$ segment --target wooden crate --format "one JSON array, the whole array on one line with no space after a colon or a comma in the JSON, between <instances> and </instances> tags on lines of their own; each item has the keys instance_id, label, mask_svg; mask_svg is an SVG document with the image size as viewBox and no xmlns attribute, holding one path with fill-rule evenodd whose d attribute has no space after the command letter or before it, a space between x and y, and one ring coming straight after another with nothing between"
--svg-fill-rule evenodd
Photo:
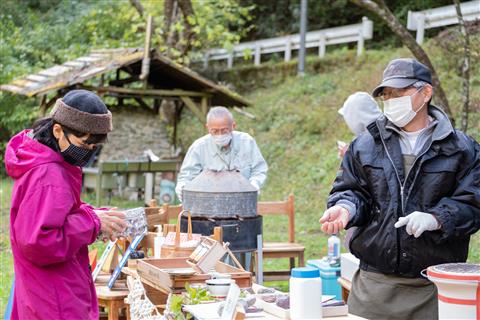
<instances>
[{"instance_id":1,"label":"wooden crate","mask_svg":"<svg viewBox=\"0 0 480 320\"><path fill-rule=\"evenodd\" d=\"M137 271L141 279L145 279L148 284L153 286L157 289L167 293L171 292L176 293L183 291L186 283L202 283L211 278L211 274L197 274L185 276L169 274L165 269L182 268L191 268L187 261L187 258L169 258L167 259L146 259L138 261ZM214 270L220 273L226 273L230 274L240 288L248 288L252 286L252 277L251 273L234 267L218 261Z\"/></svg>"}]
</instances>

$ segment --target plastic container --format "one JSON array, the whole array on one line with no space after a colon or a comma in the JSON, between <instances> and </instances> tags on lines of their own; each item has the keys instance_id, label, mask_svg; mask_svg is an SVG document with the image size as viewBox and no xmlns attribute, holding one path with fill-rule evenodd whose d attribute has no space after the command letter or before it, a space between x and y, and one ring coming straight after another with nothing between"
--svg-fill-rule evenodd
<instances>
[{"instance_id":1,"label":"plastic container","mask_svg":"<svg viewBox=\"0 0 480 320\"><path fill-rule=\"evenodd\" d=\"M341 243L339 237L334 234L328 238L328 257L331 261L334 260L339 260L340 256L340 247Z\"/></svg>"},{"instance_id":2,"label":"plastic container","mask_svg":"<svg viewBox=\"0 0 480 320\"><path fill-rule=\"evenodd\" d=\"M427 272L428 279L436 285L438 290L439 319L480 319L480 264L460 263L451 263L449 264L444 264L428 267Z\"/></svg>"},{"instance_id":3,"label":"plastic container","mask_svg":"<svg viewBox=\"0 0 480 320\"><path fill-rule=\"evenodd\" d=\"M320 277L319 269L311 267L302 267L300 268L293 268L291 272L290 284L290 318L293 320L301 319L305 320L310 319L322 319L322 308L321 304L322 294L322 281Z\"/></svg>"},{"instance_id":4,"label":"plastic container","mask_svg":"<svg viewBox=\"0 0 480 320\"><path fill-rule=\"evenodd\" d=\"M174 182L167 179L162 179L160 183L159 203L163 204L174 204L176 195L175 190L175 186L176 186Z\"/></svg>"},{"instance_id":5,"label":"plastic container","mask_svg":"<svg viewBox=\"0 0 480 320\"><path fill-rule=\"evenodd\" d=\"M337 280L339 278L341 271L341 267L337 266L331 266L327 258L311 260L307 260L307 266L317 268L319 269L320 275L322 282L322 295L335 295L335 299L342 300L342 290L340 285Z\"/></svg>"}]
</instances>

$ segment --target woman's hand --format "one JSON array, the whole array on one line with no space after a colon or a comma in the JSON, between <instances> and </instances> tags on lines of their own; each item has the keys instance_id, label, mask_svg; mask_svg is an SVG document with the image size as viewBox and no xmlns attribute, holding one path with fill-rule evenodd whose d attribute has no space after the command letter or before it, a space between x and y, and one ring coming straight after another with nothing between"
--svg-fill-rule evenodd
<instances>
[{"instance_id":1,"label":"woman's hand","mask_svg":"<svg viewBox=\"0 0 480 320\"><path fill-rule=\"evenodd\" d=\"M116 234L124 231L127 226L125 219L125 213L118 211L114 211L118 208L111 208L108 210L94 210L101 222L101 232L108 237L109 237L112 242L116 239Z\"/></svg>"}]
</instances>

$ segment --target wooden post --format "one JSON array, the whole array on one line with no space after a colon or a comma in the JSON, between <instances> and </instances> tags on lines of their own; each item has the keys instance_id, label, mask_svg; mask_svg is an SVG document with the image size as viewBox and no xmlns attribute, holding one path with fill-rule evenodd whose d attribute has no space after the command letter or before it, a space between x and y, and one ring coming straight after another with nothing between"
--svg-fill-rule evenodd
<instances>
[{"instance_id":1,"label":"wooden post","mask_svg":"<svg viewBox=\"0 0 480 320\"><path fill-rule=\"evenodd\" d=\"M43 117L45 116L47 108L47 95L45 94L43 95L42 96L40 106L40 116Z\"/></svg>"},{"instance_id":2,"label":"wooden post","mask_svg":"<svg viewBox=\"0 0 480 320\"><path fill-rule=\"evenodd\" d=\"M205 96L201 98L201 110L204 116L205 117L206 117L208 110L208 98Z\"/></svg>"},{"instance_id":3,"label":"wooden post","mask_svg":"<svg viewBox=\"0 0 480 320\"><path fill-rule=\"evenodd\" d=\"M290 194L288 198L288 202L289 222L289 226L290 224L289 233L289 241L292 243L296 242L295 241L295 231L294 212L294 195L292 194Z\"/></svg>"},{"instance_id":4,"label":"wooden post","mask_svg":"<svg viewBox=\"0 0 480 320\"><path fill-rule=\"evenodd\" d=\"M151 42L152 30L153 18L150 14L147 19L147 25L145 41L144 52L144 57L142 61L142 66L140 78L141 80L145 80L148 78L150 67L150 60Z\"/></svg>"},{"instance_id":5,"label":"wooden post","mask_svg":"<svg viewBox=\"0 0 480 320\"><path fill-rule=\"evenodd\" d=\"M185 96L181 96L180 98L184 103L194 114L201 122L201 123L205 123L205 118L195 102L189 97Z\"/></svg>"},{"instance_id":6,"label":"wooden post","mask_svg":"<svg viewBox=\"0 0 480 320\"><path fill-rule=\"evenodd\" d=\"M223 228L220 226L216 227L214 227L213 239L214 239L219 242L223 242Z\"/></svg>"},{"instance_id":7,"label":"wooden post","mask_svg":"<svg viewBox=\"0 0 480 320\"><path fill-rule=\"evenodd\" d=\"M120 97L118 97L117 100L117 106L123 106L124 102L124 99ZM119 81L120 79L120 74L121 70L119 69L117 69L116 72L116 80Z\"/></svg>"}]
</instances>

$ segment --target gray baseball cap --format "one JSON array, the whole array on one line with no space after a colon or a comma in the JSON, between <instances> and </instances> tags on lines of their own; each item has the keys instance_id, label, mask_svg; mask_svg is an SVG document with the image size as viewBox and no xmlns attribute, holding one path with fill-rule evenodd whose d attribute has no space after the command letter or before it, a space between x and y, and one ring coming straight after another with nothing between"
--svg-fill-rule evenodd
<instances>
[{"instance_id":1,"label":"gray baseball cap","mask_svg":"<svg viewBox=\"0 0 480 320\"><path fill-rule=\"evenodd\" d=\"M373 97L377 97L382 92L385 87L400 88L405 88L420 80L432 84L430 69L423 64L414 59L406 58L402 58L400 59L395 59L390 62L384 71L382 83L375 88L372 93Z\"/></svg>"}]
</instances>

